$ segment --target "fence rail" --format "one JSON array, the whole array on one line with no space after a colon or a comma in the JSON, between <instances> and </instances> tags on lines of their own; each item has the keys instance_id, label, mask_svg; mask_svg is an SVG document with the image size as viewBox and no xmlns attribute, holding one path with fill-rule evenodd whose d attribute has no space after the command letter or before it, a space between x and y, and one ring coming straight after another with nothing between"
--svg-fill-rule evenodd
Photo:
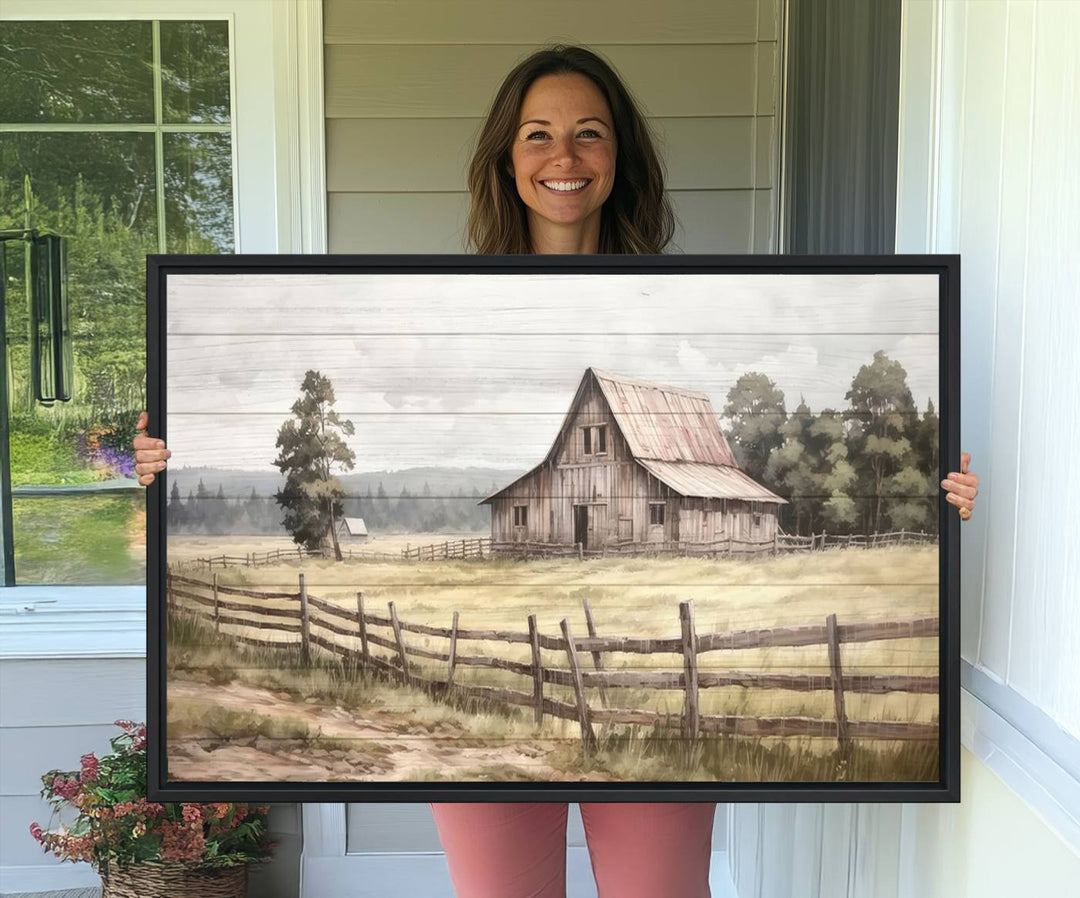
<instances>
[{"instance_id":1,"label":"fence rail","mask_svg":"<svg viewBox=\"0 0 1080 898\"><path fill-rule=\"evenodd\" d=\"M209 581L169 572L167 586L168 608L206 620L220 633L222 626L248 627L285 634L287 638L259 638L231 631L227 635L247 644L272 648L300 648L302 658L310 664L312 644L393 679L429 689L437 697L453 694L532 708L538 725L546 715L579 722L585 752L596 746L595 725L626 724L678 727L691 739L703 732L753 736L816 736L837 739L841 753L847 753L854 739L937 740L938 723L850 720L845 711L845 694L938 693L939 677L896 674L843 674L840 653L841 644L939 636L938 617L840 623L833 613L821 624L750 629L719 633L697 633L692 601L679 603L680 636L668 638L598 635L587 598L583 606L588 636L574 636L569 618L560 620L561 635L540 634L535 614L529 615L524 632L462 628L455 610L449 628L400 620L392 600L384 617L365 609L363 591L357 591L355 610L307 593L305 575L299 573L297 593L261 592L222 585L215 573ZM737 685L749 688L834 693L835 720L794 716L766 717L702 714L699 705L700 690ZM827 645L830 672L821 674L763 673L738 670L700 670L698 658L707 653L756 647ZM623 688L683 690L682 714L610 707L609 691ZM682 669L653 671L606 669L602 655L615 652L648 655L659 653L682 654ZM532 681L530 691L454 682L456 669L465 666L504 670ZM529 645L530 663L490 654L462 654L457 650L460 639ZM448 640L446 652L408 644L406 632ZM297 602L297 608L278 608L221 598L222 594ZM413 657L445 664L445 678L427 678ZM573 690L573 703L543 695L548 684ZM542 659L541 648L565 654L566 666L553 666ZM329 633L359 641L359 651L330 637ZM590 705L585 689L597 688L601 707ZM388 650L385 656L371 651L373 646ZM585 669L590 656L594 670Z\"/></svg>"}]
</instances>

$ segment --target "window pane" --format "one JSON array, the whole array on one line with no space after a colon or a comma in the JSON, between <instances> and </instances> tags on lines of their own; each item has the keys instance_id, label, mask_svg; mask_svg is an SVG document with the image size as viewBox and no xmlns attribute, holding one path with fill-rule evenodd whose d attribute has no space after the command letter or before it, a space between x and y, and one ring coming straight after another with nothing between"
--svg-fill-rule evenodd
<instances>
[{"instance_id":1,"label":"window pane","mask_svg":"<svg viewBox=\"0 0 1080 898\"><path fill-rule=\"evenodd\" d=\"M85 585L102 584L133 584L145 581L145 490L137 489L120 495L62 495L46 497L13 498L13 519L15 538L15 561L18 582L22 584L54 583Z\"/></svg>"},{"instance_id":2,"label":"window pane","mask_svg":"<svg viewBox=\"0 0 1080 898\"><path fill-rule=\"evenodd\" d=\"M176 134L167 132L164 136L165 179L166 251L170 253L230 253L234 251L231 136L226 133Z\"/></svg>"},{"instance_id":3,"label":"window pane","mask_svg":"<svg viewBox=\"0 0 1080 898\"><path fill-rule=\"evenodd\" d=\"M49 460L21 466L13 461L13 484L73 483L102 478L99 454L73 441L91 429L119 425L118 415L138 410L145 399L145 253L157 251L153 135L88 133L40 134L0 134L0 228L23 227L27 222L24 182L29 177L32 212L29 225L67 236L68 287L75 372L74 401L47 408L32 402L23 242L7 241L8 300L6 310L11 395L12 439L16 442L47 431L56 438Z\"/></svg>"},{"instance_id":4,"label":"window pane","mask_svg":"<svg viewBox=\"0 0 1080 898\"><path fill-rule=\"evenodd\" d=\"M228 23L223 21L185 22L163 20L160 25L162 78L163 121L169 123L187 122L226 123L230 122L230 97Z\"/></svg>"},{"instance_id":5,"label":"window pane","mask_svg":"<svg viewBox=\"0 0 1080 898\"><path fill-rule=\"evenodd\" d=\"M8 123L102 123L153 122L152 24L148 21L4 21L0 33L0 121Z\"/></svg>"}]
</instances>

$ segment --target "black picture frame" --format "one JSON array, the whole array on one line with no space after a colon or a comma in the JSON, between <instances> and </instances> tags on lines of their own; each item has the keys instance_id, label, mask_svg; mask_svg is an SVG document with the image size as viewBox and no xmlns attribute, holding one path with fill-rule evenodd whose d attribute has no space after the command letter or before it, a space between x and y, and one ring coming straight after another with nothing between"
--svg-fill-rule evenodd
<instances>
[{"instance_id":1,"label":"black picture frame","mask_svg":"<svg viewBox=\"0 0 1080 898\"><path fill-rule=\"evenodd\" d=\"M339 802L344 801L535 801L958 802L960 798L960 523L956 510L939 491L938 511L939 539L939 779L935 782L828 783L818 782L748 783L667 782L569 783L537 782L220 782L169 781L166 772L166 508L170 483L166 469L147 492L147 652L148 796L157 801ZM166 309L170 276L190 274L444 274L448 275L595 274L930 274L938 277L939 480L958 465L960 412L960 256L954 255L830 256L748 256L704 255L638 256L290 255L147 255L147 390L150 434L168 440Z\"/></svg>"}]
</instances>

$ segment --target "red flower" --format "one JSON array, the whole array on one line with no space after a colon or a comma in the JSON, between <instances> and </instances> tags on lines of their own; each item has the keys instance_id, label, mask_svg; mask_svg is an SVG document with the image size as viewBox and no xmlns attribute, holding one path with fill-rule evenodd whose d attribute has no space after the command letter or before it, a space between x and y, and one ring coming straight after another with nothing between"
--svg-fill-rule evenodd
<instances>
[{"instance_id":1,"label":"red flower","mask_svg":"<svg viewBox=\"0 0 1080 898\"><path fill-rule=\"evenodd\" d=\"M182 816L184 820L190 823L201 823L203 818L202 810L197 804L183 804L182 809Z\"/></svg>"},{"instance_id":2,"label":"red flower","mask_svg":"<svg viewBox=\"0 0 1080 898\"><path fill-rule=\"evenodd\" d=\"M171 821L166 821L161 824L161 856L164 861L199 861L205 848L205 840L201 826Z\"/></svg>"},{"instance_id":3,"label":"red flower","mask_svg":"<svg viewBox=\"0 0 1080 898\"><path fill-rule=\"evenodd\" d=\"M99 766L99 762L94 753L89 753L81 756L81 763L82 767L81 774L81 780L84 782L90 782L94 781L98 778Z\"/></svg>"},{"instance_id":4,"label":"red flower","mask_svg":"<svg viewBox=\"0 0 1080 898\"><path fill-rule=\"evenodd\" d=\"M71 800L79 791L80 787L78 781L71 779L65 779L61 777L57 777L54 781L52 787L54 792L66 800Z\"/></svg>"}]
</instances>

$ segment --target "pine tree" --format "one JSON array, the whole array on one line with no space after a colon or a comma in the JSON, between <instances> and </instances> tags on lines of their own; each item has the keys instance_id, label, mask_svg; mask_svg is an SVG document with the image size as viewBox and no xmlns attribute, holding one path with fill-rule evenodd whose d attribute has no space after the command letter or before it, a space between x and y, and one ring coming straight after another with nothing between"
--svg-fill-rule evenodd
<instances>
[{"instance_id":1,"label":"pine tree","mask_svg":"<svg viewBox=\"0 0 1080 898\"><path fill-rule=\"evenodd\" d=\"M319 552L329 536L337 561L343 560L337 533L337 522L342 515L343 486L334 473L338 470L352 470L356 455L346 444L341 435L353 435L355 428L351 421L341 419L333 408L335 397L331 381L316 371L308 370L301 387L301 395L292 406L293 418L286 420L279 430L276 446L281 450L274 463L286 476L286 484L274 495L278 503L285 511L284 527L292 534L294 542Z\"/></svg>"}]
</instances>

